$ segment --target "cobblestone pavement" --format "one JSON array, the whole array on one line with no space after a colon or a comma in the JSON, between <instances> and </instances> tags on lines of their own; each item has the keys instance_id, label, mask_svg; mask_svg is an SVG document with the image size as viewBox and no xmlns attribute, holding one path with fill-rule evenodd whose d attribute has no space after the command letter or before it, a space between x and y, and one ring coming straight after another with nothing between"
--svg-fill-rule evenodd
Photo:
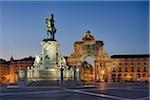
<instances>
[{"instance_id":1,"label":"cobblestone pavement","mask_svg":"<svg viewBox=\"0 0 150 100\"><path fill-rule=\"evenodd\" d=\"M1 95L0 93L1 100L149 100L149 83L97 83L93 85L76 86L72 87L50 86L44 87L35 87L19 88L15 87L11 88L2 88L1 91Z\"/></svg>"}]
</instances>

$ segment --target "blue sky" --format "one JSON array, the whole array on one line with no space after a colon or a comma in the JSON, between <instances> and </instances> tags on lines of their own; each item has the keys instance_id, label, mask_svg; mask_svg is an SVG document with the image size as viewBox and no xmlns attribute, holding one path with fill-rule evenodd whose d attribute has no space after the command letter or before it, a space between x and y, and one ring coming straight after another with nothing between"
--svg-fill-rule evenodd
<instances>
[{"instance_id":1,"label":"blue sky","mask_svg":"<svg viewBox=\"0 0 150 100\"><path fill-rule=\"evenodd\" d=\"M106 52L110 55L117 54L145 54L149 52L149 19L149 4L147 1L141 2L143 1L105 1L107 2L101 1L71 1L73 2L65 1L59 1L55 2L49 1L41 2L43 1L10 2L0 2L0 58L4 58L8 61L11 55L16 59L22 58L30 56L34 56L40 52L41 52L41 47L40 42L45 38L47 38L46 31L45 19L54 13L57 31L56 35L56 39L59 41L61 45L60 49L64 56L69 55L73 50L73 45L75 41L81 40L84 33L89 30L93 33L96 40L103 40Z\"/></svg>"}]
</instances>

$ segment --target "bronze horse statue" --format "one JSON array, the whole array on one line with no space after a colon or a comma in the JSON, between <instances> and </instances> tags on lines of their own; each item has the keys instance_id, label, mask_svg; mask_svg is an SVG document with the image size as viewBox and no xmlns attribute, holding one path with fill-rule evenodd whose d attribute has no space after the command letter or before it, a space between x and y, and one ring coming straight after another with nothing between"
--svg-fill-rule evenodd
<instances>
[{"instance_id":1,"label":"bronze horse statue","mask_svg":"<svg viewBox=\"0 0 150 100\"><path fill-rule=\"evenodd\" d=\"M52 13L51 18L52 19L48 19L47 17L46 21L46 25L48 29L47 31L47 35L51 35L51 39L54 40L55 40L55 34L57 30L55 27L54 15Z\"/></svg>"}]
</instances>

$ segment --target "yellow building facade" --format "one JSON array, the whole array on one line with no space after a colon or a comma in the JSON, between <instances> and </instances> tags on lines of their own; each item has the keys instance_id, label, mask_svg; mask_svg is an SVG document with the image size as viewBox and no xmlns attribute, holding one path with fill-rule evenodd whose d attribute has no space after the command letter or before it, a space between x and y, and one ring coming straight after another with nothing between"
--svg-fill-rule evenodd
<instances>
[{"instance_id":1,"label":"yellow building facade","mask_svg":"<svg viewBox=\"0 0 150 100\"><path fill-rule=\"evenodd\" d=\"M149 79L150 74L149 73L150 68L149 55L141 54L142 55L138 54L139 55L115 55L111 56L111 68L112 72L111 70L112 81L126 82L127 81L148 81Z\"/></svg>"},{"instance_id":2,"label":"yellow building facade","mask_svg":"<svg viewBox=\"0 0 150 100\"><path fill-rule=\"evenodd\" d=\"M68 58L67 60L67 64L72 67L77 69L76 76L80 81L97 81L108 82L106 81L113 82L118 82L137 81L149 81L149 76L150 76L149 72L150 68L149 54L145 54L127 55L113 55L110 57L106 52L104 49L104 45L103 41L99 40L95 40L93 35L88 31L89 32L85 33L81 41L76 41L74 44L74 50ZM92 57L93 59L93 65L92 65L85 60L87 59L85 58Z\"/></svg>"},{"instance_id":3,"label":"yellow building facade","mask_svg":"<svg viewBox=\"0 0 150 100\"><path fill-rule=\"evenodd\" d=\"M9 78L9 72L10 74L9 69L10 71L9 65L5 60L1 59L0 60L0 83L3 84L8 84L10 79Z\"/></svg>"},{"instance_id":4,"label":"yellow building facade","mask_svg":"<svg viewBox=\"0 0 150 100\"><path fill-rule=\"evenodd\" d=\"M19 71L20 67L22 69L27 69L27 67L32 66L33 62L34 62L34 58L31 57L27 58L19 59L15 60L11 57L10 61L1 60L0 67L0 83L5 84L17 84L18 82L19 75Z\"/></svg>"}]
</instances>

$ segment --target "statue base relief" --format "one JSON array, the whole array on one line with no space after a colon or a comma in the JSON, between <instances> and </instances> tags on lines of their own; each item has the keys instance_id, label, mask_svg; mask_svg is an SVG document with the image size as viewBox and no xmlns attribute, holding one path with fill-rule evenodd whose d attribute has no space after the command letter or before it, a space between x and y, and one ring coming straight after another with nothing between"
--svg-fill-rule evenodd
<instances>
[{"instance_id":1,"label":"statue base relief","mask_svg":"<svg viewBox=\"0 0 150 100\"><path fill-rule=\"evenodd\" d=\"M59 80L60 76L60 70L58 65L59 49L60 45L58 41L49 39L44 39L41 43L42 49L42 53L36 56L33 66L28 70L28 80L33 81L31 80L35 81L38 80L36 81L41 80Z\"/></svg>"}]
</instances>

